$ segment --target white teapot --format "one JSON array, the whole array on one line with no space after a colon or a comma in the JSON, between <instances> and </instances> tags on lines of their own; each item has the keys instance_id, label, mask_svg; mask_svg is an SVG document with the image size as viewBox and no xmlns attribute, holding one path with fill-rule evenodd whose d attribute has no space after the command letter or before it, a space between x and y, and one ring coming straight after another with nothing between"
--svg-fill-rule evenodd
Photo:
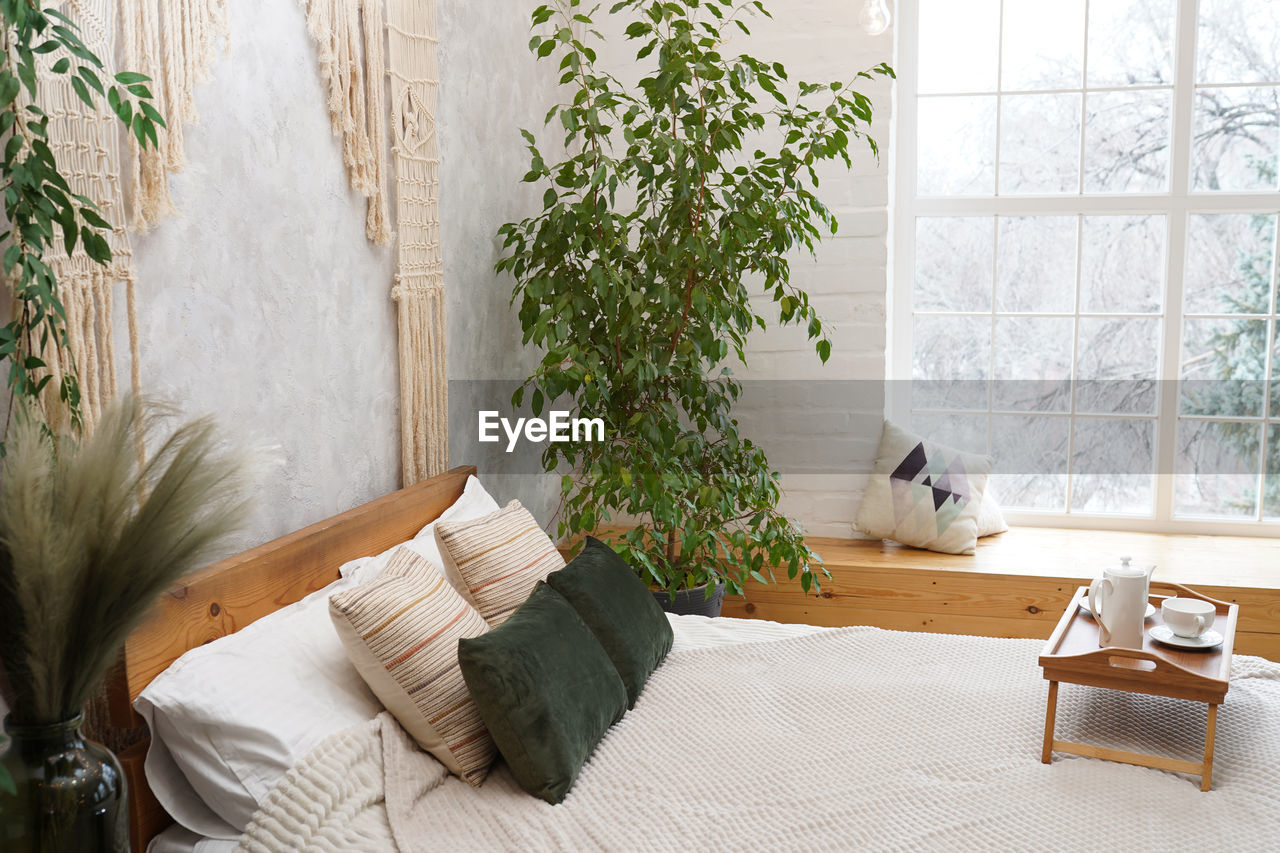
<instances>
[{"instance_id":1,"label":"white teapot","mask_svg":"<svg viewBox=\"0 0 1280 853\"><path fill-rule=\"evenodd\" d=\"M1089 607L1099 627L1099 647L1115 646L1142 649L1145 614L1148 603L1150 578L1155 565L1143 567L1131 565L1131 557L1121 557L1121 565L1104 569L1103 577L1094 580L1089 589Z\"/></svg>"}]
</instances>

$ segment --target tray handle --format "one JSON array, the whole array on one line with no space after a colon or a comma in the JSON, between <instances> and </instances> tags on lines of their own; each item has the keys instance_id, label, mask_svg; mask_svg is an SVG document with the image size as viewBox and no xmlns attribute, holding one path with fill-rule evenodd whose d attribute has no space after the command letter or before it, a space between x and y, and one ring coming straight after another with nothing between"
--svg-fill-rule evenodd
<instances>
[{"instance_id":1,"label":"tray handle","mask_svg":"<svg viewBox=\"0 0 1280 853\"><path fill-rule=\"evenodd\" d=\"M1149 651L1124 647L1110 646L1074 655L1056 656L1058 662L1072 661L1087 662L1097 665L1119 668L1110 659L1119 658L1147 661L1153 664L1153 668L1134 667L1132 672L1142 672L1153 676L1157 674L1168 675L1174 674L1198 680L1202 680L1208 677L1188 669L1167 658Z\"/></svg>"},{"instance_id":2,"label":"tray handle","mask_svg":"<svg viewBox=\"0 0 1280 853\"><path fill-rule=\"evenodd\" d=\"M1213 604L1219 612L1226 612L1231 607L1231 603L1218 600L1179 584L1160 581L1152 581L1149 586L1151 592L1155 593L1157 589L1162 590L1172 591L1174 597L1183 597L1201 600Z\"/></svg>"}]
</instances>

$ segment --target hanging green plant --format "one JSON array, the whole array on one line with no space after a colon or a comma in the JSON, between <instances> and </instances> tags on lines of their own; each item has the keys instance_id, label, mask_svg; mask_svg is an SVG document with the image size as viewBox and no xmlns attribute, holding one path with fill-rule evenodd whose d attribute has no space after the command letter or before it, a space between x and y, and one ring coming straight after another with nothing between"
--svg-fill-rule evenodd
<instances>
[{"instance_id":1,"label":"hanging green plant","mask_svg":"<svg viewBox=\"0 0 1280 853\"><path fill-rule=\"evenodd\" d=\"M596 66L596 50L586 43L597 9L585 11L577 0L562 0L534 11L531 50L559 65L560 81L573 95L546 117L564 129L565 159L550 163L527 130L531 165L525 181L545 186L542 212L499 229L505 252L496 268L511 273L525 341L546 349L540 366L514 396L517 407L528 394L534 411L568 394L584 414L605 419L605 441L550 443L542 457L547 471L565 466L559 535L590 531L620 513L643 522L613 544L649 583L671 591L720 582L737 595L748 578L771 581L780 566L807 591L818 586L819 563L796 524L778 512L779 477L760 448L742 434L731 410L742 389L727 367L731 356L745 362L746 335L767 325L752 294L771 296L779 324L803 324L824 363L832 344L809 296L791 283L790 253L799 247L812 251L824 233L836 231L837 220L816 195L819 163L834 160L851 165L850 146L859 139L876 155L876 143L864 133L872 119L872 101L854 86L894 72L883 63L847 82L793 83L783 64L729 51L728 36L748 31L748 14L769 15L762 3L725 0L622 0L609 13L626 16L625 36L636 43L643 80L629 87Z\"/></svg>"},{"instance_id":2,"label":"hanging green plant","mask_svg":"<svg viewBox=\"0 0 1280 853\"><path fill-rule=\"evenodd\" d=\"M66 317L55 274L45 260L46 253L61 247L69 256L79 244L94 262L106 266L113 255L104 233L111 230L93 200L73 192L48 143L49 117L39 106L37 62L46 63L53 74L66 75L76 96L93 109L102 98L142 147L158 145L157 129L167 125L152 103L146 75L125 71L112 76L105 73L103 61L87 48L74 21L56 9L32 0L0 0L4 64L0 65L0 177L7 228L0 235L3 257L2 269L17 300L13 319L0 330L0 357L9 362L7 382L12 399L40 399L52 377L42 356L52 346L68 349ZM74 429L82 426L79 382L74 368L63 373L57 394Z\"/></svg>"}]
</instances>

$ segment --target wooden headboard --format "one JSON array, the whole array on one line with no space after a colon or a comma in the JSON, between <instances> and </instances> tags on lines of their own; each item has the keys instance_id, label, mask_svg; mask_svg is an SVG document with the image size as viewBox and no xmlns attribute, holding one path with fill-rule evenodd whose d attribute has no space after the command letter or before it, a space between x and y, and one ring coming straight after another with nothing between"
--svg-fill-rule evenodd
<instances>
[{"instance_id":1,"label":"wooden headboard","mask_svg":"<svg viewBox=\"0 0 1280 853\"><path fill-rule=\"evenodd\" d=\"M471 466L460 467L221 561L190 575L160 598L145 621L128 639L122 659L108 682L111 724L127 728L143 724L130 704L151 681L186 651L232 633L338 579L340 565L360 557L374 555L413 537L424 525L436 518L462 495L467 477L477 470ZM119 756L129 782L129 822L133 851L143 851L153 837L173 822L151 793L142 769L149 738L126 749Z\"/></svg>"}]
</instances>

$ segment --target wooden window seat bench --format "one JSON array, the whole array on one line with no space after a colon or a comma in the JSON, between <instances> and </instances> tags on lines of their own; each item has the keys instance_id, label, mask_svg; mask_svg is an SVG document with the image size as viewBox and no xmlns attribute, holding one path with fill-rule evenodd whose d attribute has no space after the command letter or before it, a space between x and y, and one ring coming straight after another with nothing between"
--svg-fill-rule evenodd
<instances>
[{"instance_id":1,"label":"wooden window seat bench","mask_svg":"<svg viewBox=\"0 0 1280 853\"><path fill-rule=\"evenodd\" d=\"M778 585L750 584L743 598L726 598L722 615L828 626L871 625L890 629L1017 638L1048 638L1078 586L1088 583L1124 554L1138 564L1156 564L1154 580L1184 584L1212 597L1240 605L1235 651L1280 661L1280 539L1021 527L979 541L975 556L938 554L879 540L811 538L808 545L822 557L832 577L823 581L821 593L805 596L798 584L781 574Z\"/></svg>"},{"instance_id":2,"label":"wooden window seat bench","mask_svg":"<svg viewBox=\"0 0 1280 853\"><path fill-rule=\"evenodd\" d=\"M1017 526L1003 534L979 540L975 556L939 554L880 540L810 537L807 544L822 557L832 578L823 580L820 593L805 595L797 582L787 580L782 570L777 585L748 584L745 597L726 597L722 615L833 627L867 625L899 630L1047 640L1078 586L1086 584L1125 555L1140 564L1156 564L1154 580L1182 584L1217 599L1240 604L1235 651L1280 661L1280 539L1269 538L1145 533ZM604 528L596 534L607 540L621 528ZM572 546L562 545L566 558Z\"/></svg>"}]
</instances>

